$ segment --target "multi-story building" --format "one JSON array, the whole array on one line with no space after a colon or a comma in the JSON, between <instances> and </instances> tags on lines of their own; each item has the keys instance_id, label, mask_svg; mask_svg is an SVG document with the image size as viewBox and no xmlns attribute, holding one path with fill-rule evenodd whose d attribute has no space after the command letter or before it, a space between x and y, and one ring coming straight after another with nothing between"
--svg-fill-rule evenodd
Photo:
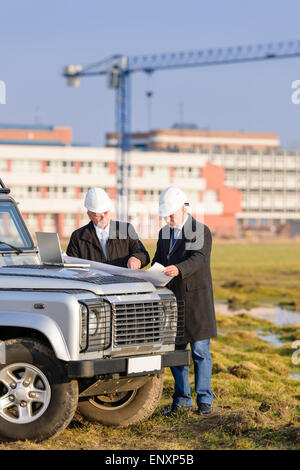
<instances>
[{"instance_id":1,"label":"multi-story building","mask_svg":"<svg viewBox=\"0 0 300 470\"><path fill-rule=\"evenodd\" d=\"M60 145L71 144L72 140L72 128L68 127L49 126L41 125L6 125L0 124L0 143L14 144L15 143L27 145L27 144L34 145L41 143L51 145Z\"/></svg>"},{"instance_id":2,"label":"multi-story building","mask_svg":"<svg viewBox=\"0 0 300 470\"><path fill-rule=\"evenodd\" d=\"M145 149L132 151L130 158L130 207L131 219L142 237L155 239L160 222L157 214L159 193L168 185L178 185L186 192L190 203L190 211L209 225L214 232L228 235L237 234L241 227L274 227L287 221L300 221L300 151L285 151L278 148L279 139L274 135L274 145L263 149L256 139L249 148L214 147L195 151L191 148L183 152ZM12 188L14 196L19 200L21 209L27 218L32 231L58 231L61 237L68 237L72 230L87 222L83 201L87 188L99 185L107 190L112 199L116 199L116 159L118 148L98 148L72 145L68 142L51 140L50 135L57 127L49 127L44 142L39 134L37 140L27 139L25 146L23 134L7 142L7 136L0 144L0 176Z\"/></svg>"},{"instance_id":3,"label":"multi-story building","mask_svg":"<svg viewBox=\"0 0 300 470\"><path fill-rule=\"evenodd\" d=\"M242 212L237 214L240 224L245 227L272 226L289 221L296 221L300 219L300 151L290 151L278 149L271 151L261 151L229 152L212 152L208 154L209 161L225 169L226 173L226 184L242 191L243 195L242 204Z\"/></svg>"},{"instance_id":4,"label":"multi-story building","mask_svg":"<svg viewBox=\"0 0 300 470\"><path fill-rule=\"evenodd\" d=\"M114 201L116 198L116 149L85 147L37 145L5 145L0 145L0 176L12 190L12 194L20 203L20 207L32 231L57 231L61 237L68 237L73 230L88 221L83 204L84 197L88 188L95 186L103 187ZM182 154L173 155L167 152L159 155L155 152L143 153L134 150L131 154L130 206L131 220L142 237L156 239L161 222L158 216L158 201L160 193L169 185L178 185L186 192L190 206L190 212L208 224L213 231L234 236L237 232L236 213L241 211L241 191L225 186L225 171L208 162L206 156L189 162L187 167L184 161L186 156Z\"/></svg>"},{"instance_id":5,"label":"multi-story building","mask_svg":"<svg viewBox=\"0 0 300 470\"><path fill-rule=\"evenodd\" d=\"M164 151L177 153L181 151L186 167L192 161L203 158L217 166L224 168L226 173L225 182L227 186L241 190L243 194L242 203L242 211L237 214L239 225L245 228L269 227L274 230L278 224L300 219L300 193L299 189L300 177L300 150L289 151L280 149L280 141L277 134L209 131L194 129L186 129L174 128L166 130L157 130L146 133L140 133L132 134L132 146L145 151L156 150L159 154L159 160ZM106 141L108 146L113 147L116 143L116 134L106 134Z\"/></svg>"},{"instance_id":6,"label":"multi-story building","mask_svg":"<svg viewBox=\"0 0 300 470\"><path fill-rule=\"evenodd\" d=\"M223 150L244 151L251 150L266 151L279 148L280 144L279 138L277 134L221 131L215 131L195 129L180 128L176 128L157 130L153 130L147 133L135 133L131 134L131 144L132 148L142 150L155 150L177 152L194 152L201 153L208 150L216 151ZM116 147L118 143L117 133L106 133L106 147Z\"/></svg>"}]
</instances>

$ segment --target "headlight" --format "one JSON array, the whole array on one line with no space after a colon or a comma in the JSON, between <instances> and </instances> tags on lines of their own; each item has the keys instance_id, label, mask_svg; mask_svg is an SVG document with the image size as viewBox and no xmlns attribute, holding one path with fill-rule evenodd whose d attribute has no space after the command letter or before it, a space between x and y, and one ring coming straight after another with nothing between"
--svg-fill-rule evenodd
<instances>
[{"instance_id":1,"label":"headlight","mask_svg":"<svg viewBox=\"0 0 300 470\"><path fill-rule=\"evenodd\" d=\"M163 303L164 307L165 321L164 328L165 326L165 331L170 333L171 335L172 333L176 334L177 328L177 304L175 299L165 299Z\"/></svg>"},{"instance_id":2,"label":"headlight","mask_svg":"<svg viewBox=\"0 0 300 470\"><path fill-rule=\"evenodd\" d=\"M184 303L181 301L176 301L175 296L164 294L159 294L163 304L164 312L164 344L171 344L175 342L177 337L179 340L184 334Z\"/></svg>"},{"instance_id":3,"label":"headlight","mask_svg":"<svg viewBox=\"0 0 300 470\"><path fill-rule=\"evenodd\" d=\"M87 341L87 322L88 310L86 306L82 304L80 304L80 348L83 349Z\"/></svg>"},{"instance_id":4,"label":"headlight","mask_svg":"<svg viewBox=\"0 0 300 470\"><path fill-rule=\"evenodd\" d=\"M98 331L98 315L96 315L96 313L92 311L90 311L89 316L89 335L91 336L95 335Z\"/></svg>"},{"instance_id":5,"label":"headlight","mask_svg":"<svg viewBox=\"0 0 300 470\"><path fill-rule=\"evenodd\" d=\"M86 335L87 329L87 322L88 324L88 328L89 336L93 336L94 335L98 332L99 324L99 317L96 312L92 310L88 310L88 309L85 305L81 305L80 307L81 321L81 334Z\"/></svg>"},{"instance_id":6,"label":"headlight","mask_svg":"<svg viewBox=\"0 0 300 470\"><path fill-rule=\"evenodd\" d=\"M85 300L80 303L81 328L80 337L80 345L81 351L102 350L108 348L111 340L111 309L109 303L99 300L92 299L90 300Z\"/></svg>"}]
</instances>

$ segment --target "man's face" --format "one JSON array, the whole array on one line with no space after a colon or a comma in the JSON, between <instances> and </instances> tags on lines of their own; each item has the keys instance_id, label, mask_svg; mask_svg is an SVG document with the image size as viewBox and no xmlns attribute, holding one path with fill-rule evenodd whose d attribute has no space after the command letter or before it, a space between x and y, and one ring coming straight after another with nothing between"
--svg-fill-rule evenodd
<instances>
[{"instance_id":1,"label":"man's face","mask_svg":"<svg viewBox=\"0 0 300 470\"><path fill-rule=\"evenodd\" d=\"M110 211L108 211L101 213L96 213L91 211L87 211L88 216L95 226L96 226L102 229L105 229L109 223L110 219Z\"/></svg>"},{"instance_id":2,"label":"man's face","mask_svg":"<svg viewBox=\"0 0 300 470\"><path fill-rule=\"evenodd\" d=\"M166 222L170 227L175 228L180 226L183 222L185 218L186 214L186 210L184 206L182 207L174 213L169 216L164 218Z\"/></svg>"}]
</instances>

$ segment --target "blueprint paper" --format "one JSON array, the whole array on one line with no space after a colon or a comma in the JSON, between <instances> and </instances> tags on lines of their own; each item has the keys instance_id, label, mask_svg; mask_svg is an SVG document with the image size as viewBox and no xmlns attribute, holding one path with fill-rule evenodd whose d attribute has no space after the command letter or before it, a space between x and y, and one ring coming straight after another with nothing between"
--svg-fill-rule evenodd
<instances>
[{"instance_id":1,"label":"blueprint paper","mask_svg":"<svg viewBox=\"0 0 300 470\"><path fill-rule=\"evenodd\" d=\"M172 277L164 274L165 267L159 263L155 263L152 267L146 270L137 270L131 269L115 266L109 264L92 261L79 258L71 257L62 252L63 259L65 263L85 264L92 269L99 270L108 275L121 275L141 279L150 282L157 287L164 287L171 281Z\"/></svg>"}]
</instances>

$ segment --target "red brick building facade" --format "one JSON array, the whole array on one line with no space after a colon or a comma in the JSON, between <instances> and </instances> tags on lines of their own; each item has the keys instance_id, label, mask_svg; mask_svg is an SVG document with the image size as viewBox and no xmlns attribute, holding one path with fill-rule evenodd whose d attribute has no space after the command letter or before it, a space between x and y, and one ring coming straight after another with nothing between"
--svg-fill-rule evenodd
<instances>
[{"instance_id":1,"label":"red brick building facade","mask_svg":"<svg viewBox=\"0 0 300 470\"><path fill-rule=\"evenodd\" d=\"M237 217L236 215L242 211L242 191L229 187L225 185L225 170L222 168L208 162L202 171L202 176L206 182L206 190L213 190L217 191L219 201L221 201L223 205L223 210L221 215L205 214L204 218L204 222L208 225L211 230L217 234L232 236L236 235L238 231L237 221Z\"/></svg>"}]
</instances>

